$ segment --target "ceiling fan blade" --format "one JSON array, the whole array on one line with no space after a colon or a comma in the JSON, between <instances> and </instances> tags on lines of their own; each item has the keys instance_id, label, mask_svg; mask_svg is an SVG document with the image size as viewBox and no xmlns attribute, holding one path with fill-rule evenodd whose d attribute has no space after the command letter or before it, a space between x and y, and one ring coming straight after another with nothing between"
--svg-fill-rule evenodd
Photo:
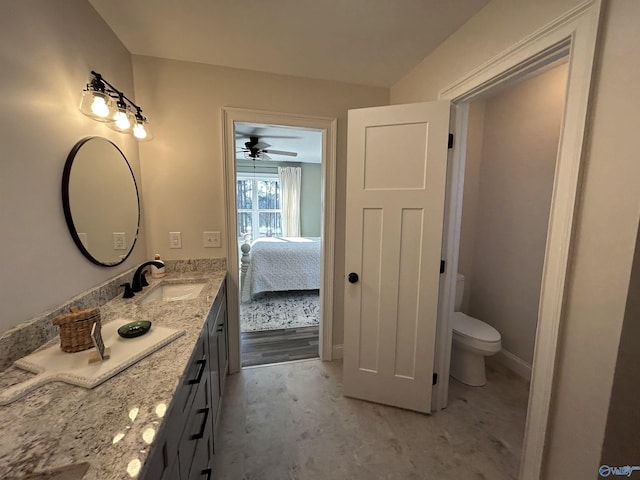
<instances>
[{"instance_id":1,"label":"ceiling fan blade","mask_svg":"<svg viewBox=\"0 0 640 480\"><path fill-rule=\"evenodd\" d=\"M268 153L278 155L289 156L296 157L298 154L295 152L284 151L274 150L268 149L270 150L263 150L264 153Z\"/></svg>"},{"instance_id":2,"label":"ceiling fan blade","mask_svg":"<svg viewBox=\"0 0 640 480\"><path fill-rule=\"evenodd\" d=\"M260 159L268 161L273 159L263 151L259 154Z\"/></svg>"},{"instance_id":3,"label":"ceiling fan blade","mask_svg":"<svg viewBox=\"0 0 640 480\"><path fill-rule=\"evenodd\" d=\"M255 127L247 130L244 130L236 129L236 135L240 135L248 137L255 136L260 136L260 131L264 129L265 128L259 127Z\"/></svg>"},{"instance_id":4,"label":"ceiling fan blade","mask_svg":"<svg viewBox=\"0 0 640 480\"><path fill-rule=\"evenodd\" d=\"M269 148L271 145L267 143L262 141L259 141L253 145L252 146L251 148L262 150Z\"/></svg>"}]
</instances>

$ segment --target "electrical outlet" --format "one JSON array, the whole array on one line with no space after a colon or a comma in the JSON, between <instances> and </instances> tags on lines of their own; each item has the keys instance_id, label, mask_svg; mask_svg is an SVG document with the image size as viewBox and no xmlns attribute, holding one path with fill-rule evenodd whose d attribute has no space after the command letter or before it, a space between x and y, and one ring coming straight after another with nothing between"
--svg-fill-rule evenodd
<instances>
[{"instance_id":1,"label":"electrical outlet","mask_svg":"<svg viewBox=\"0 0 640 480\"><path fill-rule=\"evenodd\" d=\"M182 248L181 236L181 232L169 232L169 247L172 249L177 249Z\"/></svg>"},{"instance_id":2,"label":"electrical outlet","mask_svg":"<svg viewBox=\"0 0 640 480\"><path fill-rule=\"evenodd\" d=\"M221 247L221 241L220 232L203 232L203 247L208 248L212 247L217 248Z\"/></svg>"},{"instance_id":3,"label":"electrical outlet","mask_svg":"<svg viewBox=\"0 0 640 480\"><path fill-rule=\"evenodd\" d=\"M126 242L126 237L124 232L114 232L112 233L113 237L113 246L114 250L125 250L127 249Z\"/></svg>"}]
</instances>

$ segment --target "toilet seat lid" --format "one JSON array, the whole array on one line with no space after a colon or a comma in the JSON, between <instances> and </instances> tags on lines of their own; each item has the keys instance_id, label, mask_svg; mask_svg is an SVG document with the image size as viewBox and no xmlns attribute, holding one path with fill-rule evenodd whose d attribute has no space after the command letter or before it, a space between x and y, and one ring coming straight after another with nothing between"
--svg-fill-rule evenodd
<instances>
[{"instance_id":1,"label":"toilet seat lid","mask_svg":"<svg viewBox=\"0 0 640 480\"><path fill-rule=\"evenodd\" d=\"M461 312L454 312L453 315L452 327L455 332L462 336L487 342L497 342L501 341L500 333L494 328L486 323L475 318L469 316Z\"/></svg>"}]
</instances>

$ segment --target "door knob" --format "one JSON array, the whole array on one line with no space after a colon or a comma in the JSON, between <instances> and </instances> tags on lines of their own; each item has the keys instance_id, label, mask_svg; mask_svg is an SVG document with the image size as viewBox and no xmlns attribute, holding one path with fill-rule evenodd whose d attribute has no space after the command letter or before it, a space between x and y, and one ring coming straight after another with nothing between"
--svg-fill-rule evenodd
<instances>
[{"instance_id":1,"label":"door knob","mask_svg":"<svg viewBox=\"0 0 640 480\"><path fill-rule=\"evenodd\" d=\"M359 279L358 273L352 272L348 274L348 281L351 283L357 283Z\"/></svg>"}]
</instances>

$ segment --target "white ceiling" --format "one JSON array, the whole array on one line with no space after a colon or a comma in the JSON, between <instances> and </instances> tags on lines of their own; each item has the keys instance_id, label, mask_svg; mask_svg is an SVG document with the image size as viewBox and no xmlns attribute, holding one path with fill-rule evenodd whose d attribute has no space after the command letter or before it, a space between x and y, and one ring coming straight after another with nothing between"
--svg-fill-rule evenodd
<instances>
[{"instance_id":1,"label":"white ceiling","mask_svg":"<svg viewBox=\"0 0 640 480\"><path fill-rule=\"evenodd\" d=\"M259 140L271 145L271 149L298 153L297 157L278 155L270 152L268 155L275 161L284 161L308 163L322 163L322 130L306 129L271 125L235 122L236 142L236 158L241 159L245 157L241 151L245 143L249 141L249 136L258 136Z\"/></svg>"},{"instance_id":2,"label":"white ceiling","mask_svg":"<svg viewBox=\"0 0 640 480\"><path fill-rule=\"evenodd\" d=\"M486 4L489 0L188 0L89 0L132 54L158 57L305 77L349 82L366 85L389 87L407 73L421 60Z\"/></svg>"}]
</instances>

